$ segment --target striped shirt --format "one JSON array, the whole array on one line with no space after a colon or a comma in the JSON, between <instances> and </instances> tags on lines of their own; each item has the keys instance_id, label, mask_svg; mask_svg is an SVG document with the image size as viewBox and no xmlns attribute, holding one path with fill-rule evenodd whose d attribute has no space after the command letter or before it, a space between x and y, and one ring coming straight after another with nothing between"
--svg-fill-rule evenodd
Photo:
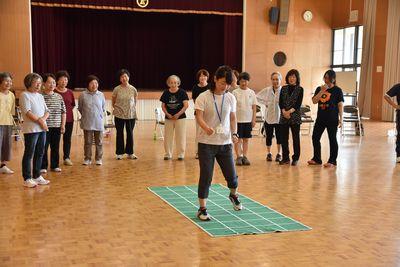
<instances>
[{"instance_id":1,"label":"striped shirt","mask_svg":"<svg viewBox=\"0 0 400 267\"><path fill-rule=\"evenodd\" d=\"M56 93L47 94L43 93L43 96L46 104L49 110L49 116L46 122L49 128L57 128L61 127L61 120L62 114L66 114L66 109L63 98L60 94Z\"/></svg>"}]
</instances>

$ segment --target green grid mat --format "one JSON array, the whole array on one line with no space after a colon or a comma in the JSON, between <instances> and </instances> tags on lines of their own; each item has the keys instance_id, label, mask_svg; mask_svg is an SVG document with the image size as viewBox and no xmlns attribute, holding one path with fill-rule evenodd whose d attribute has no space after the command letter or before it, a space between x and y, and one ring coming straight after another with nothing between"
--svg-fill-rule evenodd
<instances>
[{"instance_id":1,"label":"green grid mat","mask_svg":"<svg viewBox=\"0 0 400 267\"><path fill-rule=\"evenodd\" d=\"M311 228L284 215L245 196L240 194L240 198L243 208L241 211L234 211L231 203L228 198L229 193L229 189L219 184L215 184L210 187L209 197L207 201L207 208L211 217L211 221L202 221L198 219L196 215L198 207L197 189L197 185L185 186L161 187L149 187L148 189L155 194L206 232L211 236L215 237L250 234L259 234L273 232L302 231L307 230L311 230Z\"/></svg>"}]
</instances>

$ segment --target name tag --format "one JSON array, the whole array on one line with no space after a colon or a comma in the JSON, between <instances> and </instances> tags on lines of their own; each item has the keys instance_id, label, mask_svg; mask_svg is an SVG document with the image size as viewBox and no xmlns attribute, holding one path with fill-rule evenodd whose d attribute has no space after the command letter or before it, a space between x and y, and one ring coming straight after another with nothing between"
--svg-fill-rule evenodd
<instances>
[{"instance_id":1,"label":"name tag","mask_svg":"<svg viewBox=\"0 0 400 267\"><path fill-rule=\"evenodd\" d=\"M223 124L221 124L217 126L216 129L216 133L219 134L224 134L224 129L222 125Z\"/></svg>"}]
</instances>

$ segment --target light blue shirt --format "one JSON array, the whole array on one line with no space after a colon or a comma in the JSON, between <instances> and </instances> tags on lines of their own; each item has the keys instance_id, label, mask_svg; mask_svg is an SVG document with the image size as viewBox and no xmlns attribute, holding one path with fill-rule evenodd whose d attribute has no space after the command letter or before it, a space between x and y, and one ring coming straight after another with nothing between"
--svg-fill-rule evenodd
<instances>
[{"instance_id":1,"label":"light blue shirt","mask_svg":"<svg viewBox=\"0 0 400 267\"><path fill-rule=\"evenodd\" d=\"M87 90L82 92L79 98L78 103L78 109L81 114L81 129L85 130L104 131L104 121L105 103L106 105L104 94L98 90L94 92L91 92Z\"/></svg>"},{"instance_id":2,"label":"light blue shirt","mask_svg":"<svg viewBox=\"0 0 400 267\"><path fill-rule=\"evenodd\" d=\"M23 119L22 128L23 133L35 133L44 131L37 122L32 121L26 114L30 111L35 115L39 117L43 117L46 112L49 112L42 94L35 92L24 91L20 96L19 103Z\"/></svg>"}]
</instances>

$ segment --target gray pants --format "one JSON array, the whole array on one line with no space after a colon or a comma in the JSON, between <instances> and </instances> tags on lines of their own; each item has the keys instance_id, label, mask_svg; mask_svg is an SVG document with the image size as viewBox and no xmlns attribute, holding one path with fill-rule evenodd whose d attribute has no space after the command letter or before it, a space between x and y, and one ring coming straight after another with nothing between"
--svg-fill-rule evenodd
<instances>
[{"instance_id":1,"label":"gray pants","mask_svg":"<svg viewBox=\"0 0 400 267\"><path fill-rule=\"evenodd\" d=\"M96 147L95 156L95 160L101 160L103 155L102 140L103 142L103 131L85 130L84 131L84 159L87 160L91 160L92 156L92 150L93 140Z\"/></svg>"},{"instance_id":2,"label":"gray pants","mask_svg":"<svg viewBox=\"0 0 400 267\"><path fill-rule=\"evenodd\" d=\"M11 155L12 135L12 126L10 125L0 125L0 156L1 162L8 161L12 160L11 159Z\"/></svg>"},{"instance_id":3,"label":"gray pants","mask_svg":"<svg viewBox=\"0 0 400 267\"><path fill-rule=\"evenodd\" d=\"M214 163L216 158L218 163L227 182L228 188L232 189L236 189L238 186L238 177L235 170L234 161L232 150L232 144L222 145L212 145L200 143L198 145L198 151L200 170L200 176L198 190L198 197L202 199L208 198L209 192L209 188L211 184L212 179L214 170Z\"/></svg>"}]
</instances>

